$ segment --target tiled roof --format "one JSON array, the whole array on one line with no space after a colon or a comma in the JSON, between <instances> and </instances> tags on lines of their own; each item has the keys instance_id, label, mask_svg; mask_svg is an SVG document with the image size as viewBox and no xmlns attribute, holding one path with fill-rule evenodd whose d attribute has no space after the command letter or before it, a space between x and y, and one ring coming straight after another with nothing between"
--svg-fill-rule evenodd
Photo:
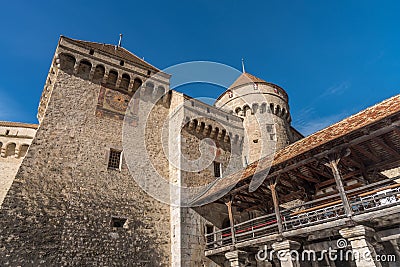
<instances>
[{"instance_id":1,"label":"tiled roof","mask_svg":"<svg viewBox=\"0 0 400 267\"><path fill-rule=\"evenodd\" d=\"M276 153L273 163L273 165L279 164L292 158L331 141L344 136L356 130L400 112L400 95L397 95L380 103L366 109L341 121L319 131L292 144L284 148Z\"/></svg>"},{"instance_id":2,"label":"tiled roof","mask_svg":"<svg viewBox=\"0 0 400 267\"><path fill-rule=\"evenodd\" d=\"M125 60L130 61L138 65L145 67L154 71L159 72L160 70L142 59L138 57L126 49L122 47L119 47L115 45L101 43L91 42L79 40L74 39L63 36L60 37L63 38L69 41L88 48L88 49L92 49L101 51L110 55L118 57Z\"/></svg>"},{"instance_id":3,"label":"tiled roof","mask_svg":"<svg viewBox=\"0 0 400 267\"><path fill-rule=\"evenodd\" d=\"M267 157L253 163L246 167L245 169L218 180L213 187L194 203L201 203L206 199L212 196L218 192L225 191L225 188L229 188L235 184L252 176L256 170L259 171L269 170L272 161L272 167L285 162L309 151L341 137L348 135L355 131L391 116L400 113L400 95L397 95L380 103L366 109L341 121L321 130L294 143L287 146L276 153L273 159Z\"/></svg>"},{"instance_id":4,"label":"tiled roof","mask_svg":"<svg viewBox=\"0 0 400 267\"><path fill-rule=\"evenodd\" d=\"M37 129L39 125L37 124L30 124L26 123L14 122L0 121L0 127L15 127L28 128Z\"/></svg>"},{"instance_id":5,"label":"tiled roof","mask_svg":"<svg viewBox=\"0 0 400 267\"><path fill-rule=\"evenodd\" d=\"M281 91L287 98L287 94L285 90L279 86L275 84L266 81L251 74L246 72L247 73L243 73L229 86L228 90L223 93L218 97L216 101L220 100L229 90L233 90L237 87L244 85L247 85L253 83L261 83L266 84Z\"/></svg>"}]
</instances>

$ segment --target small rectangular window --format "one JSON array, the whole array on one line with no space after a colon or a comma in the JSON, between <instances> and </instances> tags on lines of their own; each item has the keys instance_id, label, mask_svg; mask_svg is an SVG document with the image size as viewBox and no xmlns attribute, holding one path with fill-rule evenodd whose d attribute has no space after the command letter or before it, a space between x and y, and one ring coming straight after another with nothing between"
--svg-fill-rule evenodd
<instances>
[{"instance_id":1,"label":"small rectangular window","mask_svg":"<svg viewBox=\"0 0 400 267\"><path fill-rule=\"evenodd\" d=\"M220 178L222 173L221 167L221 163L217 162L214 162L214 176L218 178Z\"/></svg>"},{"instance_id":2,"label":"small rectangular window","mask_svg":"<svg viewBox=\"0 0 400 267\"><path fill-rule=\"evenodd\" d=\"M122 152L117 150L111 149L110 152L108 162L108 169L120 169L121 161L121 156Z\"/></svg>"},{"instance_id":3,"label":"small rectangular window","mask_svg":"<svg viewBox=\"0 0 400 267\"><path fill-rule=\"evenodd\" d=\"M273 125L271 124L267 124L266 129L267 127L267 131L268 133L273 132Z\"/></svg>"},{"instance_id":4,"label":"small rectangular window","mask_svg":"<svg viewBox=\"0 0 400 267\"><path fill-rule=\"evenodd\" d=\"M270 140L275 140L275 134L270 134Z\"/></svg>"},{"instance_id":5,"label":"small rectangular window","mask_svg":"<svg viewBox=\"0 0 400 267\"><path fill-rule=\"evenodd\" d=\"M124 227L127 220L128 219L124 218L112 217L111 220L111 226L117 228L122 228Z\"/></svg>"}]
</instances>

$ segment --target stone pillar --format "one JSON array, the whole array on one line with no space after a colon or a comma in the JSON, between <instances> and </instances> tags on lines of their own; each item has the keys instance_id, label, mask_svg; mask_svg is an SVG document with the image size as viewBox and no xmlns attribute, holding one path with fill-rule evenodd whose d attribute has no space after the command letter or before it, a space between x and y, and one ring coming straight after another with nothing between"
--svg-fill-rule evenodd
<instances>
[{"instance_id":1,"label":"stone pillar","mask_svg":"<svg viewBox=\"0 0 400 267\"><path fill-rule=\"evenodd\" d=\"M14 155L15 158L19 158L20 149L20 145L16 145Z\"/></svg>"},{"instance_id":2,"label":"stone pillar","mask_svg":"<svg viewBox=\"0 0 400 267\"><path fill-rule=\"evenodd\" d=\"M6 154L6 146L4 143L2 147L0 147L0 156L4 158Z\"/></svg>"},{"instance_id":3,"label":"stone pillar","mask_svg":"<svg viewBox=\"0 0 400 267\"><path fill-rule=\"evenodd\" d=\"M246 259L247 253L243 251L235 250L237 251L232 251L225 253L225 257L229 260L230 264L230 267L244 267L246 263Z\"/></svg>"},{"instance_id":4,"label":"stone pillar","mask_svg":"<svg viewBox=\"0 0 400 267\"><path fill-rule=\"evenodd\" d=\"M95 71L96 67L94 63L94 61L90 71L89 76L89 80L92 81Z\"/></svg>"},{"instance_id":5,"label":"stone pillar","mask_svg":"<svg viewBox=\"0 0 400 267\"><path fill-rule=\"evenodd\" d=\"M119 88L120 87L121 79L122 81L122 76L118 75L116 83L115 88Z\"/></svg>"},{"instance_id":6,"label":"stone pillar","mask_svg":"<svg viewBox=\"0 0 400 267\"><path fill-rule=\"evenodd\" d=\"M345 228L339 231L340 234L350 242L355 260L356 266L359 267L381 267L380 263L374 261L376 254L374 247L371 244L371 240L374 233L373 229L362 225L358 225L354 227Z\"/></svg>"},{"instance_id":7,"label":"stone pillar","mask_svg":"<svg viewBox=\"0 0 400 267\"><path fill-rule=\"evenodd\" d=\"M74 74L76 75L78 72L80 61L81 60L77 58L75 62L73 73Z\"/></svg>"},{"instance_id":8,"label":"stone pillar","mask_svg":"<svg viewBox=\"0 0 400 267\"><path fill-rule=\"evenodd\" d=\"M107 83L109 72L110 71L106 69L102 80L102 83L105 84Z\"/></svg>"},{"instance_id":9,"label":"stone pillar","mask_svg":"<svg viewBox=\"0 0 400 267\"><path fill-rule=\"evenodd\" d=\"M272 246L281 264L281 267L300 267L299 259L292 258L291 251L297 251L300 247L300 243L293 241L289 240L285 240L285 241L273 243Z\"/></svg>"}]
</instances>

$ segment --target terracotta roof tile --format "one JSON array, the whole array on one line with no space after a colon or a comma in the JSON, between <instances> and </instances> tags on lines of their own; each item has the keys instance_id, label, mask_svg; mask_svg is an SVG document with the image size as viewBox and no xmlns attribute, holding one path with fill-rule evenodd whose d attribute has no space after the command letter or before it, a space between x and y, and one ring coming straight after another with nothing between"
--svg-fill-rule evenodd
<instances>
[{"instance_id":1,"label":"terracotta roof tile","mask_svg":"<svg viewBox=\"0 0 400 267\"><path fill-rule=\"evenodd\" d=\"M251 74L247 73L244 73L240 75L230 87L231 88L233 88L242 85L247 84L251 82L256 83L256 82L263 83L267 83L266 81L255 76Z\"/></svg>"}]
</instances>

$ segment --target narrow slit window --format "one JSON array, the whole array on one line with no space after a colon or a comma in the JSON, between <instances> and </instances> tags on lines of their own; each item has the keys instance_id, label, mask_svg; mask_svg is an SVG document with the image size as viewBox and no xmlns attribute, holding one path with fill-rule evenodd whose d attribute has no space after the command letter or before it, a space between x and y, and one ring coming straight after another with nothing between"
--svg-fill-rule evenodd
<instances>
[{"instance_id":1,"label":"narrow slit window","mask_svg":"<svg viewBox=\"0 0 400 267\"><path fill-rule=\"evenodd\" d=\"M219 178L223 177L221 176L222 172L221 167L221 163L219 162L214 162L214 176L218 178Z\"/></svg>"},{"instance_id":2,"label":"narrow slit window","mask_svg":"<svg viewBox=\"0 0 400 267\"><path fill-rule=\"evenodd\" d=\"M122 152L120 151L111 149L110 151L108 163L108 169L120 170L121 160L121 156Z\"/></svg>"},{"instance_id":3,"label":"narrow slit window","mask_svg":"<svg viewBox=\"0 0 400 267\"><path fill-rule=\"evenodd\" d=\"M123 228L125 226L127 219L125 218L112 217L111 220L111 226L115 228Z\"/></svg>"}]
</instances>

